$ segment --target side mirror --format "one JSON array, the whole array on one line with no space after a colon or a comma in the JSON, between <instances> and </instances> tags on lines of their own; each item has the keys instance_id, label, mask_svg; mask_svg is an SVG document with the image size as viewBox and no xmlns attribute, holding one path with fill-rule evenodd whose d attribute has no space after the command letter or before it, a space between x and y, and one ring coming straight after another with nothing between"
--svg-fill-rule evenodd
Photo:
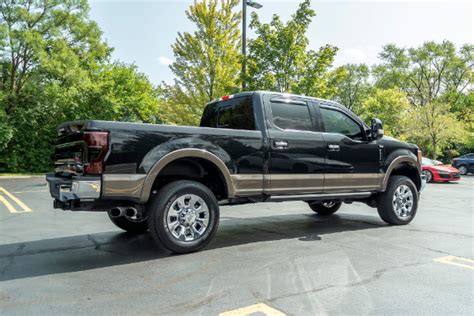
<instances>
[{"instance_id":1,"label":"side mirror","mask_svg":"<svg viewBox=\"0 0 474 316\"><path fill-rule=\"evenodd\" d=\"M377 118L373 118L371 122L371 134L372 140L377 140L383 137L384 135L383 125L381 120Z\"/></svg>"}]
</instances>

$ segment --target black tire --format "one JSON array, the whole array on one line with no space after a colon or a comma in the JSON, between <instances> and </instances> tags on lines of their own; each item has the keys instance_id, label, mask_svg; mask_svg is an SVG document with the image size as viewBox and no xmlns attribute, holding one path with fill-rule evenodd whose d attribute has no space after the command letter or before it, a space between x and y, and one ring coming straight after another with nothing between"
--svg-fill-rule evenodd
<instances>
[{"instance_id":1,"label":"black tire","mask_svg":"<svg viewBox=\"0 0 474 316\"><path fill-rule=\"evenodd\" d=\"M383 221L392 225L405 225L411 222L416 215L418 203L418 191L414 183L407 176L391 176L388 183L386 191L380 194L377 207L378 212ZM408 188L411 192L411 199L405 198L406 200L400 199L400 204L406 205L410 199L412 203L411 210L406 212L401 211L401 213L397 212L396 206L398 202L393 200L398 189ZM397 192L397 195L403 195Z\"/></svg>"},{"instance_id":2,"label":"black tire","mask_svg":"<svg viewBox=\"0 0 474 316\"><path fill-rule=\"evenodd\" d=\"M424 174L425 174L427 182L428 183L433 182L433 175L429 170L425 170L421 172Z\"/></svg>"},{"instance_id":3,"label":"black tire","mask_svg":"<svg viewBox=\"0 0 474 316\"><path fill-rule=\"evenodd\" d=\"M147 211L149 229L155 241L174 253L184 254L197 251L208 245L216 233L219 222L219 206L216 197L207 187L200 183L186 180L181 180L170 183L163 187L152 199ZM168 214L177 203L177 199L188 194L196 196L204 201L208 209L208 222L203 231L202 235L193 240L188 241L179 239L172 234L176 234L179 227L180 236L184 228L184 234L183 238L185 239L188 232L193 232L193 228L200 224L195 222L188 227L189 223L181 225L177 223L182 218L176 214L176 225L174 230L168 226ZM187 204L186 210L196 207L197 202L193 205ZM193 219L197 219L197 215L194 215ZM185 210L180 208L179 211ZM191 203L190 199L187 203Z\"/></svg>"},{"instance_id":4,"label":"black tire","mask_svg":"<svg viewBox=\"0 0 474 316\"><path fill-rule=\"evenodd\" d=\"M111 214L108 214L110 219L116 226L129 233L138 234L146 232L148 230L148 226L147 219L145 218L141 221L132 221L128 220L125 216L115 217L115 218L109 215Z\"/></svg>"},{"instance_id":5,"label":"black tire","mask_svg":"<svg viewBox=\"0 0 474 316\"><path fill-rule=\"evenodd\" d=\"M333 214L337 211L338 211L342 204L342 202L338 202L326 201L324 202L308 202L309 205L312 210L316 213L321 216L328 216Z\"/></svg>"},{"instance_id":6,"label":"black tire","mask_svg":"<svg viewBox=\"0 0 474 316\"><path fill-rule=\"evenodd\" d=\"M466 175L468 172L467 166L463 165L460 165L457 169L459 170L461 175Z\"/></svg>"}]
</instances>

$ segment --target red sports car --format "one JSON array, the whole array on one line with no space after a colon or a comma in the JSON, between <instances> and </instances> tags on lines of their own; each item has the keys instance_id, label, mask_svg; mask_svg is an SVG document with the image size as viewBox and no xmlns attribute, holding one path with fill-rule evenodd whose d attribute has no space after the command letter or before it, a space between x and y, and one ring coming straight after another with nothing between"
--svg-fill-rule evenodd
<instances>
[{"instance_id":1,"label":"red sports car","mask_svg":"<svg viewBox=\"0 0 474 316\"><path fill-rule=\"evenodd\" d=\"M439 161L434 160L424 157L422 159L422 174L425 175L427 182L441 182L456 181L460 180L460 171L453 167L448 165L444 165Z\"/></svg>"}]
</instances>

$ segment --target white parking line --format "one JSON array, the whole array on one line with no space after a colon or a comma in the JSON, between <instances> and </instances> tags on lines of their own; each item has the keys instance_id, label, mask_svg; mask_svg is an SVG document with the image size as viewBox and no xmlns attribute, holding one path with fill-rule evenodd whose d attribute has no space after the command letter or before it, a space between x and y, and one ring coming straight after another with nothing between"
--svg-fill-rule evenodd
<instances>
[{"instance_id":1,"label":"white parking line","mask_svg":"<svg viewBox=\"0 0 474 316\"><path fill-rule=\"evenodd\" d=\"M446 257L442 257L434 259L432 260L439 263L448 264L473 270L474 270L474 260L467 258L452 256L444 256Z\"/></svg>"},{"instance_id":2,"label":"white parking line","mask_svg":"<svg viewBox=\"0 0 474 316\"><path fill-rule=\"evenodd\" d=\"M260 303L241 308L228 311L219 314L219 316L245 316L255 314L261 314L269 316L285 316L287 315L265 304L261 303Z\"/></svg>"}]
</instances>

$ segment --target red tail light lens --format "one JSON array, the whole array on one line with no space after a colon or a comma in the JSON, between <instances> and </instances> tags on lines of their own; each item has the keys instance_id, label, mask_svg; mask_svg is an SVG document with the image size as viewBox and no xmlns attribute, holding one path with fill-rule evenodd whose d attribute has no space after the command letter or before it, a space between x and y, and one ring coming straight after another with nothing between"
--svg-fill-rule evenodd
<instances>
[{"instance_id":1,"label":"red tail light lens","mask_svg":"<svg viewBox=\"0 0 474 316\"><path fill-rule=\"evenodd\" d=\"M84 140L86 144L86 155L87 159L84 170L84 173L89 174L103 174L103 159L104 159L108 149L108 132L84 132Z\"/></svg>"}]
</instances>

